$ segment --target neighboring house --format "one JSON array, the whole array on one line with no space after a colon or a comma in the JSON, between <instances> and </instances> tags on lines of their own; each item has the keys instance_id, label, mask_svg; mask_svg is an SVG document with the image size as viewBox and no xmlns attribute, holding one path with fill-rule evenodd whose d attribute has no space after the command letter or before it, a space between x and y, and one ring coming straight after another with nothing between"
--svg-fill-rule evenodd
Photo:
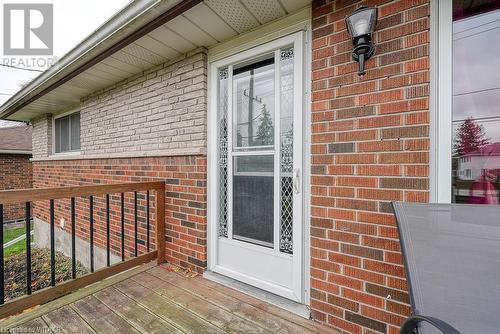
<instances>
[{"instance_id":1,"label":"neighboring house","mask_svg":"<svg viewBox=\"0 0 500 334\"><path fill-rule=\"evenodd\" d=\"M24 126L0 127L0 190L13 189L21 189L32 188L33 184L32 168L32 164L30 160L32 155L32 130L31 126ZM25 217L25 204L11 204L4 207L4 220L5 222L18 220Z\"/></svg>"},{"instance_id":2,"label":"neighboring house","mask_svg":"<svg viewBox=\"0 0 500 334\"><path fill-rule=\"evenodd\" d=\"M457 174L453 181L453 189L454 197L456 202L464 202L470 204L480 202L489 202L498 203L500 186L500 144L499 142L486 145L474 151L456 158L458 162L457 167Z\"/></svg>"},{"instance_id":3,"label":"neighboring house","mask_svg":"<svg viewBox=\"0 0 500 334\"><path fill-rule=\"evenodd\" d=\"M482 176L487 172L493 173L499 176L500 166L500 142L486 145L479 149L464 155L458 158L458 178L461 180L468 180L466 181L476 180Z\"/></svg>"},{"instance_id":4,"label":"neighboring house","mask_svg":"<svg viewBox=\"0 0 500 334\"><path fill-rule=\"evenodd\" d=\"M490 25L499 21L497 1L378 0L234 0L198 0L170 1L142 0L130 4L23 89L0 108L0 118L32 122L34 187L42 187L155 180L166 181L166 257L172 263L199 272L214 272L241 281L309 307L314 319L351 333L394 333L410 311L405 275L391 201L451 201L452 118L465 103L451 103L453 94L465 81L489 94L496 85L499 60L491 50ZM352 60L353 45L343 20L361 5L377 6L378 20L373 36L376 52L366 63L366 76L358 77L358 63ZM57 235L67 235L67 201L56 208ZM36 211L35 231L47 230L47 212ZM78 236L82 243L88 239L88 231L79 229ZM468 48L462 48L463 38L468 38ZM470 82L479 75L481 85ZM94 242L103 247L102 238Z\"/></svg>"}]
</instances>

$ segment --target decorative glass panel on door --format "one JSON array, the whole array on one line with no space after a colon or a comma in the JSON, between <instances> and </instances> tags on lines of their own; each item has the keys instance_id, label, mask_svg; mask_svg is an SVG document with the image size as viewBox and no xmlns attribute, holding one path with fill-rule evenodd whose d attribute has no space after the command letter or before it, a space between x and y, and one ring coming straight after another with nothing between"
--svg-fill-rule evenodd
<instances>
[{"instance_id":1,"label":"decorative glass panel on door","mask_svg":"<svg viewBox=\"0 0 500 334\"><path fill-rule=\"evenodd\" d=\"M281 252L289 253L293 253L293 178L292 174L293 170L293 95L294 71L293 67L294 59L294 48L280 50L280 146L280 162L281 166L280 181L280 225L279 248Z\"/></svg>"},{"instance_id":2,"label":"decorative glass panel on door","mask_svg":"<svg viewBox=\"0 0 500 334\"><path fill-rule=\"evenodd\" d=\"M228 123L227 119L228 109L228 67L218 70L218 84L217 91L218 113L218 120L217 124L218 130L218 163L219 197L218 210L219 232L219 236L227 237L227 217L228 211L227 207L228 203L227 199L228 181Z\"/></svg>"}]
</instances>

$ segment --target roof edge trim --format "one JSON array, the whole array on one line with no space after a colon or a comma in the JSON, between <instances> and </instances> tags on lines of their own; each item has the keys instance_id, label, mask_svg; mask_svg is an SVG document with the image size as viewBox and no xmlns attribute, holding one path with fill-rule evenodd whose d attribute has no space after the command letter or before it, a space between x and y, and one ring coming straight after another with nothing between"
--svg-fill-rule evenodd
<instances>
[{"instance_id":1,"label":"roof edge trim","mask_svg":"<svg viewBox=\"0 0 500 334\"><path fill-rule=\"evenodd\" d=\"M56 75L60 73L79 59L85 54L128 24L133 20L139 17L149 9L156 6L165 0L146 0L142 1L134 1L118 13L81 43L74 48L57 63L52 67L42 73L5 103L0 109L0 119L5 119L29 104L70 80L107 57L169 21L180 15L191 8L202 2L204 0L183 0L170 8L159 16L145 24L84 63L76 68L70 71L61 78L43 88L44 83L45 84ZM35 91L41 89L38 93Z\"/></svg>"}]
</instances>

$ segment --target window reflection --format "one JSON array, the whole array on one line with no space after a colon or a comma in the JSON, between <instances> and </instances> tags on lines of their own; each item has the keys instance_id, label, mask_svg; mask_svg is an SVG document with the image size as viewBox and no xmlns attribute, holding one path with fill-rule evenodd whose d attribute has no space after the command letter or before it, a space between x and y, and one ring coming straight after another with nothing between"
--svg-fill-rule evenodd
<instances>
[{"instance_id":1,"label":"window reflection","mask_svg":"<svg viewBox=\"0 0 500 334\"><path fill-rule=\"evenodd\" d=\"M235 69L233 73L234 79L234 86L233 90L236 121L235 144L235 149L254 148L272 148L274 144L274 72L274 58L270 58L256 63Z\"/></svg>"},{"instance_id":2,"label":"window reflection","mask_svg":"<svg viewBox=\"0 0 500 334\"><path fill-rule=\"evenodd\" d=\"M496 70L500 67L500 44L495 42L500 31L500 13L498 1L483 1L454 1L453 6L454 20L453 25L453 132L454 136L452 166L452 201L458 203L483 204L499 204L500 186L500 84Z\"/></svg>"}]
</instances>

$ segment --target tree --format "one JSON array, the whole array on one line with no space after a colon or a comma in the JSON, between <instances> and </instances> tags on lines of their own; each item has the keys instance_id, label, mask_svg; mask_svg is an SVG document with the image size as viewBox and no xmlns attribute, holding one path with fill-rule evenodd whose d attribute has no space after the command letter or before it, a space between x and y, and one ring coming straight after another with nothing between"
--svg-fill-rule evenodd
<instances>
[{"instance_id":1,"label":"tree","mask_svg":"<svg viewBox=\"0 0 500 334\"><path fill-rule=\"evenodd\" d=\"M274 128L270 114L267 109L265 104L263 104L260 119L261 117L261 122L257 130L256 141L257 145L264 146L269 145L273 145L274 141Z\"/></svg>"},{"instance_id":2,"label":"tree","mask_svg":"<svg viewBox=\"0 0 500 334\"><path fill-rule=\"evenodd\" d=\"M456 134L454 145L454 151L455 155L462 156L468 154L477 150L488 144L489 144L489 140L485 136L484 128L476 122L469 116L458 128Z\"/></svg>"}]
</instances>

